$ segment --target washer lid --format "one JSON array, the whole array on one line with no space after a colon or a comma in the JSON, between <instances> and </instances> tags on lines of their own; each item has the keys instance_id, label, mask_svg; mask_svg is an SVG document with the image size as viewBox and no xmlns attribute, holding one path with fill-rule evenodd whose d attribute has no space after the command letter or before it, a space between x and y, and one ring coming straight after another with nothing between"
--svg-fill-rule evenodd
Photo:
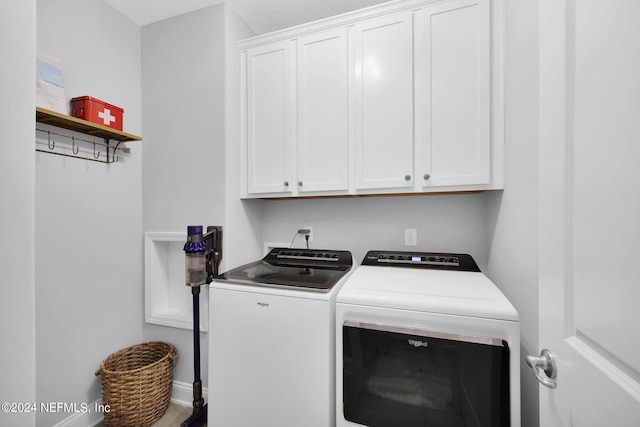
<instances>
[{"instance_id":1,"label":"washer lid","mask_svg":"<svg viewBox=\"0 0 640 427\"><path fill-rule=\"evenodd\" d=\"M337 296L337 303L455 315L514 321L518 321L517 311L497 287L481 272L443 270L437 269L422 269L396 266L392 267L360 265L349 277Z\"/></svg>"},{"instance_id":2,"label":"washer lid","mask_svg":"<svg viewBox=\"0 0 640 427\"><path fill-rule=\"evenodd\" d=\"M351 269L353 265L352 254L348 251L275 248L261 260L244 265L228 271L217 277L215 281L222 282L226 281L243 284L322 292L329 292Z\"/></svg>"}]
</instances>

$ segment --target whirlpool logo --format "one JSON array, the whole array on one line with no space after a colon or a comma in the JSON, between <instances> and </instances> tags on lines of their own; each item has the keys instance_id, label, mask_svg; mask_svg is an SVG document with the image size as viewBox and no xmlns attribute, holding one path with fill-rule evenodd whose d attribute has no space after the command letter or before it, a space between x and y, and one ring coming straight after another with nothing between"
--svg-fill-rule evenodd
<instances>
[{"instance_id":1,"label":"whirlpool logo","mask_svg":"<svg viewBox=\"0 0 640 427\"><path fill-rule=\"evenodd\" d=\"M269 307L269 303L261 302L257 302L257 305L262 308L267 308Z\"/></svg>"},{"instance_id":2,"label":"whirlpool logo","mask_svg":"<svg viewBox=\"0 0 640 427\"><path fill-rule=\"evenodd\" d=\"M428 342L421 341L412 339L408 339L408 344L412 345L417 348L420 347L428 347Z\"/></svg>"}]
</instances>

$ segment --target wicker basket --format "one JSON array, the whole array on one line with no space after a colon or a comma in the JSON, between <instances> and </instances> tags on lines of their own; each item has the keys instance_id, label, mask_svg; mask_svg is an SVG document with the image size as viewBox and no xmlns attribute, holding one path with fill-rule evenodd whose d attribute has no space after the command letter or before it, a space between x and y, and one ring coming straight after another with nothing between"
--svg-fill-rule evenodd
<instances>
[{"instance_id":1,"label":"wicker basket","mask_svg":"<svg viewBox=\"0 0 640 427\"><path fill-rule=\"evenodd\" d=\"M164 415L168 406L172 388L173 370L174 361L178 356L177 350L170 344L163 342L148 342L117 351L106 358L95 375L102 375L102 402L105 406L104 421L107 426L128 427L149 427Z\"/></svg>"}]
</instances>

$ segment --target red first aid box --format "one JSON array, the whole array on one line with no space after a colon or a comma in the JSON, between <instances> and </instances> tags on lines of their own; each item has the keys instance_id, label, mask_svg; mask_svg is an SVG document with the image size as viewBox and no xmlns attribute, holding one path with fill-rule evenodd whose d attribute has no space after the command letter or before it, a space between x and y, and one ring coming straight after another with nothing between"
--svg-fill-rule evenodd
<instances>
[{"instance_id":1,"label":"red first aid box","mask_svg":"<svg viewBox=\"0 0 640 427\"><path fill-rule=\"evenodd\" d=\"M120 131L123 131L123 114L124 110L121 108L89 96L83 96L70 99L71 109L71 116L86 120L100 125L107 126Z\"/></svg>"}]
</instances>

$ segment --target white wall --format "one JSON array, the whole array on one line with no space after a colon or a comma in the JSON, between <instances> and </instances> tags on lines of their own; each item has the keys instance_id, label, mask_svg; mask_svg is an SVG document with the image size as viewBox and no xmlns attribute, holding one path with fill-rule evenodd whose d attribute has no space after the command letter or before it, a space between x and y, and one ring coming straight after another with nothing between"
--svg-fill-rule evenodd
<instances>
[{"instance_id":1,"label":"white wall","mask_svg":"<svg viewBox=\"0 0 640 427\"><path fill-rule=\"evenodd\" d=\"M225 201L226 205L224 239L223 271L232 267L250 262L261 257L263 203L259 200L240 200L241 180L238 173L240 162L240 112L241 108L240 97L240 57L237 45L237 41L253 36L252 31L240 17L227 5L225 17L225 104L226 117L225 128L225 148L226 152L225 165L226 172Z\"/></svg>"},{"instance_id":2,"label":"white wall","mask_svg":"<svg viewBox=\"0 0 640 427\"><path fill-rule=\"evenodd\" d=\"M142 76L144 145L143 150L143 217L144 231L171 231L186 232L187 225L225 225L225 83L224 17L225 5L216 5L142 27ZM165 340L176 346L180 355L174 371L174 380L190 384L193 382L193 344L192 331L148 324L144 324L144 340ZM201 375L205 388L207 384L208 333L201 333ZM203 286L200 298L208 298L207 288ZM191 295L190 289L182 284L186 296Z\"/></svg>"},{"instance_id":3,"label":"white wall","mask_svg":"<svg viewBox=\"0 0 640 427\"><path fill-rule=\"evenodd\" d=\"M0 402L36 402L35 324L35 278L34 274L35 236L34 205L35 201L34 150L35 61L35 0L7 0L0 2L0 55L3 65L0 69L0 165L0 259L0 353ZM2 411L0 415L0 426L35 426L35 414L9 413Z\"/></svg>"},{"instance_id":4,"label":"white wall","mask_svg":"<svg viewBox=\"0 0 640 427\"><path fill-rule=\"evenodd\" d=\"M105 357L124 347L142 342L143 303L142 250L141 145L147 142L127 143L132 150L131 156L121 156L121 161L110 165L40 153L36 154L36 308L37 386L36 401L89 403L101 397L100 378L93 375ZM67 98L89 95L124 108L124 131L141 135L141 106L140 37L139 28L101 0L37 0L37 49L61 59ZM37 425L51 425L72 414L60 413L38 413ZM23 141L33 150L31 142Z\"/></svg>"},{"instance_id":5,"label":"white wall","mask_svg":"<svg viewBox=\"0 0 640 427\"><path fill-rule=\"evenodd\" d=\"M505 156L505 192L491 193L488 198L486 227L489 234L488 275L502 290L517 309L520 317L521 335L521 394L523 427L538 426L538 383L523 358L529 354L538 355L538 344L538 173L538 0L528 0L516 2L507 2L506 54L507 78Z\"/></svg>"},{"instance_id":6,"label":"white wall","mask_svg":"<svg viewBox=\"0 0 640 427\"><path fill-rule=\"evenodd\" d=\"M313 248L350 250L357 262L361 262L367 250L408 250L470 253L481 266L486 264L485 205L483 193L458 195L371 197L303 200L287 200L265 201L265 212L263 218L264 242L281 242L289 245L296 230L305 225L314 226L314 242L309 245ZM418 247L404 247L404 228L416 228L418 232ZM304 247L304 240L299 237L295 240L295 247Z\"/></svg>"}]
</instances>

